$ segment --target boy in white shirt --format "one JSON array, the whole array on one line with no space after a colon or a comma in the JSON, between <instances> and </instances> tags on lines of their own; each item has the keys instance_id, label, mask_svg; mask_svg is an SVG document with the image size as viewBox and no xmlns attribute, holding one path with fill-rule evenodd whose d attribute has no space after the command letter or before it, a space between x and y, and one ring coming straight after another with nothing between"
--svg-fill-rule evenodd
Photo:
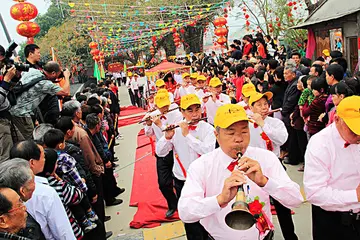
<instances>
[{"instance_id":1,"label":"boy in white shirt","mask_svg":"<svg viewBox=\"0 0 360 240\"><path fill-rule=\"evenodd\" d=\"M170 101L173 102L174 102L174 95L172 93L167 91L165 81L164 83L164 80L160 79L155 82L155 83L158 93L161 90L165 90L168 92L169 96Z\"/></svg>"},{"instance_id":2,"label":"boy in white shirt","mask_svg":"<svg viewBox=\"0 0 360 240\"><path fill-rule=\"evenodd\" d=\"M256 89L254 85L251 83L246 83L248 84L244 84L242 88L242 101L238 102L237 104L243 107L248 115L251 115L252 113L248 104L251 94L256 93Z\"/></svg>"}]
</instances>

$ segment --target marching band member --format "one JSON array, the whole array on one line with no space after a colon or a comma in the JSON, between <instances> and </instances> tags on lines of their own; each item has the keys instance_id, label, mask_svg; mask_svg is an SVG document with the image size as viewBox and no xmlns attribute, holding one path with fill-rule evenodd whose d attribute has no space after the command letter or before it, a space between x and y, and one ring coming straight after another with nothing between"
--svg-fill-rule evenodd
<instances>
[{"instance_id":1,"label":"marching band member","mask_svg":"<svg viewBox=\"0 0 360 240\"><path fill-rule=\"evenodd\" d=\"M248 104L249 103L249 99L251 95L251 94L256 93L256 89L254 85L251 83L246 83L248 84L244 84L242 88L242 101L238 102L237 104L243 107L248 115L252 115L252 113Z\"/></svg>"},{"instance_id":2,"label":"marching band member","mask_svg":"<svg viewBox=\"0 0 360 240\"><path fill-rule=\"evenodd\" d=\"M288 207L298 207L303 201L299 186L289 178L277 157L272 152L262 149L248 146L250 139L249 120L243 107L236 104L227 104L218 108L215 118L214 125L216 129L215 134L220 147L192 162L187 173L187 177L179 200L178 209L181 220L187 223L191 223L199 221L209 234L211 239L222 240L240 240L271 239L273 226L271 222L270 195ZM256 210L261 212L256 224L246 231L235 230L227 226L225 222L225 216L231 211L231 207L238 190L238 186L247 184L248 202L253 202L252 206L257 205ZM240 151L243 155L241 160L236 159Z\"/></svg>"},{"instance_id":3,"label":"marching band member","mask_svg":"<svg viewBox=\"0 0 360 240\"><path fill-rule=\"evenodd\" d=\"M174 97L173 93L169 92L166 88L166 84L165 84L164 80L160 79L158 79L155 84L157 89L157 91L163 90L162 89L167 91L169 95L169 98L171 102L174 102Z\"/></svg>"},{"instance_id":4,"label":"marching band member","mask_svg":"<svg viewBox=\"0 0 360 240\"><path fill-rule=\"evenodd\" d=\"M192 73L190 76L191 85L195 87L197 83L197 79L199 75L197 74L199 73Z\"/></svg>"},{"instance_id":5,"label":"marching band member","mask_svg":"<svg viewBox=\"0 0 360 240\"><path fill-rule=\"evenodd\" d=\"M205 91L206 91L205 86L207 78L203 75L199 75L197 79L197 82L195 86L196 86L195 91L195 93L199 99L201 99L206 96Z\"/></svg>"},{"instance_id":6,"label":"marching band member","mask_svg":"<svg viewBox=\"0 0 360 240\"><path fill-rule=\"evenodd\" d=\"M286 141L288 137L287 129L281 120L268 116L269 108L270 107L269 102L272 98L273 94L271 92L261 93L256 92L252 93L248 101L252 115L250 115L254 123L249 123L250 135L251 136L249 146L265 149L271 151L279 158L280 156L280 148ZM295 229L292 218L291 210L287 208L277 201L278 200L273 199L273 204L277 213L278 218L284 239L298 239L295 233Z\"/></svg>"},{"instance_id":7,"label":"marching band member","mask_svg":"<svg viewBox=\"0 0 360 240\"><path fill-rule=\"evenodd\" d=\"M163 130L167 125L176 124L182 120L182 114L178 110L170 111L169 112L171 103L170 104L169 94L165 93L158 93L155 97L155 104L158 110L146 115L143 120L147 120L144 128L146 136L151 136L155 135L157 143L163 135ZM159 188L166 200L168 205L168 210L166 213L166 218L171 218L175 212L177 208L177 198L173 190L173 182L172 171L174 163L173 154L171 151L170 153L162 157L156 156L157 162L157 171ZM148 117L152 117L149 119Z\"/></svg>"},{"instance_id":8,"label":"marching band member","mask_svg":"<svg viewBox=\"0 0 360 240\"><path fill-rule=\"evenodd\" d=\"M175 187L177 196L180 197L182 188L186 179L188 169L190 164L195 161L200 156L214 150L215 146L215 138L214 129L211 125L204 121L199 121L201 118L201 103L198 97L194 94L189 94L182 97L180 106L181 112L185 120L179 123L180 128L173 129L165 132L165 135L161 137L156 146L156 153L159 157L163 157L169 154L173 149L174 161L173 171ZM203 227L198 223L186 224L185 225L188 240L197 239L204 232ZM194 124L189 125L190 121Z\"/></svg>"},{"instance_id":9,"label":"marching band member","mask_svg":"<svg viewBox=\"0 0 360 240\"><path fill-rule=\"evenodd\" d=\"M214 123L214 119L217 109L222 105L230 103L230 99L227 95L222 93L222 83L219 78L215 77L211 79L209 83L210 91L212 94L211 96L207 98L203 98L203 101L207 112L208 122L213 125Z\"/></svg>"},{"instance_id":10,"label":"marching band member","mask_svg":"<svg viewBox=\"0 0 360 240\"><path fill-rule=\"evenodd\" d=\"M312 204L312 218L313 240L320 240L351 239L359 239L360 233L360 166L359 162L360 144L360 96L345 97L336 108L335 122L330 125L318 133L312 136L308 144L305 156L304 187L307 200Z\"/></svg>"},{"instance_id":11,"label":"marching band member","mask_svg":"<svg viewBox=\"0 0 360 240\"><path fill-rule=\"evenodd\" d=\"M183 81L181 86L175 90L174 95L175 95L175 99L180 99L181 97L186 95L190 93L192 85L191 86L190 74L188 73L183 73L182 75Z\"/></svg>"}]
</instances>

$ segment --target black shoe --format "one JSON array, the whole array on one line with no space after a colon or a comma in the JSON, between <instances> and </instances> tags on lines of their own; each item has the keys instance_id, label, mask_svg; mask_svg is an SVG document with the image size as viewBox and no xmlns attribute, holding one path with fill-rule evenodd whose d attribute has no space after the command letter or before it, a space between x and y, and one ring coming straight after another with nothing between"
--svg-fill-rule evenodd
<instances>
[{"instance_id":1,"label":"black shoe","mask_svg":"<svg viewBox=\"0 0 360 240\"><path fill-rule=\"evenodd\" d=\"M115 143L115 146L121 145L119 143Z\"/></svg>"},{"instance_id":2,"label":"black shoe","mask_svg":"<svg viewBox=\"0 0 360 240\"><path fill-rule=\"evenodd\" d=\"M114 162L118 162L119 161L118 157L114 157L113 163Z\"/></svg>"},{"instance_id":3,"label":"black shoe","mask_svg":"<svg viewBox=\"0 0 360 240\"><path fill-rule=\"evenodd\" d=\"M297 165L300 163L296 163L289 161L291 160L284 160L283 163L286 164L293 165Z\"/></svg>"},{"instance_id":4,"label":"black shoe","mask_svg":"<svg viewBox=\"0 0 360 240\"><path fill-rule=\"evenodd\" d=\"M115 168L119 166L118 164L112 163L112 167Z\"/></svg>"},{"instance_id":5,"label":"black shoe","mask_svg":"<svg viewBox=\"0 0 360 240\"><path fill-rule=\"evenodd\" d=\"M113 206L118 205L124 202L123 201L122 199L115 199L114 201L110 203L106 203L106 206Z\"/></svg>"},{"instance_id":6,"label":"black shoe","mask_svg":"<svg viewBox=\"0 0 360 240\"><path fill-rule=\"evenodd\" d=\"M114 197L116 197L124 192L125 192L125 188L118 188L115 190L115 194Z\"/></svg>"},{"instance_id":7,"label":"black shoe","mask_svg":"<svg viewBox=\"0 0 360 240\"><path fill-rule=\"evenodd\" d=\"M106 239L110 238L113 234L113 232L112 231L108 231L107 233L106 231Z\"/></svg>"},{"instance_id":8,"label":"black shoe","mask_svg":"<svg viewBox=\"0 0 360 240\"><path fill-rule=\"evenodd\" d=\"M105 222L110 221L111 220L111 216L105 216L104 221Z\"/></svg>"},{"instance_id":9,"label":"black shoe","mask_svg":"<svg viewBox=\"0 0 360 240\"><path fill-rule=\"evenodd\" d=\"M169 209L166 213L166 218L170 218L175 214L176 210L177 209Z\"/></svg>"}]
</instances>

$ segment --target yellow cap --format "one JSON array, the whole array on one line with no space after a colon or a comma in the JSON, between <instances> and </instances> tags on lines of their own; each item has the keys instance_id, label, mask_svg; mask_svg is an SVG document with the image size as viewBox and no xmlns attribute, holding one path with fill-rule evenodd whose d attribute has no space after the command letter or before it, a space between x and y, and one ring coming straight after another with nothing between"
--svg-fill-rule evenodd
<instances>
[{"instance_id":1,"label":"yellow cap","mask_svg":"<svg viewBox=\"0 0 360 240\"><path fill-rule=\"evenodd\" d=\"M249 104L251 106L257 101L264 97L268 98L266 99L268 100L272 99L273 95L273 93L271 92L266 92L263 94L256 92L254 92L254 93L250 95Z\"/></svg>"},{"instance_id":2,"label":"yellow cap","mask_svg":"<svg viewBox=\"0 0 360 240\"><path fill-rule=\"evenodd\" d=\"M360 135L360 96L351 96L343 99L337 107L336 110L338 116L343 119L346 124L351 130L353 132L357 135Z\"/></svg>"},{"instance_id":3,"label":"yellow cap","mask_svg":"<svg viewBox=\"0 0 360 240\"><path fill-rule=\"evenodd\" d=\"M244 84L242 88L242 94L246 97L250 97L250 95L254 93L255 91L256 93L256 89L255 86L251 83L246 83L248 84Z\"/></svg>"},{"instance_id":4,"label":"yellow cap","mask_svg":"<svg viewBox=\"0 0 360 240\"><path fill-rule=\"evenodd\" d=\"M128 72L128 76L131 77L132 76L132 72Z\"/></svg>"},{"instance_id":5,"label":"yellow cap","mask_svg":"<svg viewBox=\"0 0 360 240\"><path fill-rule=\"evenodd\" d=\"M163 107L172 104L170 103L169 94L167 93L161 93L156 95L154 100L156 105L158 108L162 108Z\"/></svg>"},{"instance_id":6,"label":"yellow cap","mask_svg":"<svg viewBox=\"0 0 360 240\"><path fill-rule=\"evenodd\" d=\"M331 56L330 55L330 51L327 49L325 49L321 52L327 57Z\"/></svg>"},{"instance_id":7,"label":"yellow cap","mask_svg":"<svg viewBox=\"0 0 360 240\"><path fill-rule=\"evenodd\" d=\"M196 73L192 73L190 76L190 78L196 79L198 76L198 74Z\"/></svg>"},{"instance_id":8,"label":"yellow cap","mask_svg":"<svg viewBox=\"0 0 360 240\"><path fill-rule=\"evenodd\" d=\"M200 99L198 98L196 94L188 94L183 96L182 95L180 105L181 109L186 109L190 106L196 104L202 105L201 104Z\"/></svg>"},{"instance_id":9,"label":"yellow cap","mask_svg":"<svg viewBox=\"0 0 360 240\"><path fill-rule=\"evenodd\" d=\"M197 81L206 81L207 79L204 75L200 75L197 77Z\"/></svg>"},{"instance_id":10,"label":"yellow cap","mask_svg":"<svg viewBox=\"0 0 360 240\"><path fill-rule=\"evenodd\" d=\"M168 93L167 89L159 89L157 92L157 94L165 93L169 94Z\"/></svg>"},{"instance_id":11,"label":"yellow cap","mask_svg":"<svg viewBox=\"0 0 360 240\"><path fill-rule=\"evenodd\" d=\"M237 104L226 104L222 106L221 106L217 109L216 114L214 120L214 127L227 128L234 123L241 121L247 121L249 120L246 113L245 109L241 106Z\"/></svg>"},{"instance_id":12,"label":"yellow cap","mask_svg":"<svg viewBox=\"0 0 360 240\"><path fill-rule=\"evenodd\" d=\"M212 87L217 87L221 85L222 85L222 83L220 79L216 77L215 77L211 79L209 83L209 86Z\"/></svg>"},{"instance_id":13,"label":"yellow cap","mask_svg":"<svg viewBox=\"0 0 360 240\"><path fill-rule=\"evenodd\" d=\"M183 73L182 76L183 79L187 77L190 77L190 74L186 72L187 73Z\"/></svg>"},{"instance_id":14,"label":"yellow cap","mask_svg":"<svg viewBox=\"0 0 360 240\"><path fill-rule=\"evenodd\" d=\"M139 75L135 73L133 76L135 77L139 77Z\"/></svg>"},{"instance_id":15,"label":"yellow cap","mask_svg":"<svg viewBox=\"0 0 360 240\"><path fill-rule=\"evenodd\" d=\"M165 85L165 84L164 80L160 79L155 82L156 87L161 87Z\"/></svg>"}]
</instances>

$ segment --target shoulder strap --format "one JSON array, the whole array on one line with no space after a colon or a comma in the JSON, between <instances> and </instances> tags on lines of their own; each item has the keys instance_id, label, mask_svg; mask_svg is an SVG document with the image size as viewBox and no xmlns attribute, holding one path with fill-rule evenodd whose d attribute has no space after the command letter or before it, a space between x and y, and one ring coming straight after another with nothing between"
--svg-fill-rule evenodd
<instances>
[{"instance_id":1,"label":"shoulder strap","mask_svg":"<svg viewBox=\"0 0 360 240\"><path fill-rule=\"evenodd\" d=\"M43 80L45 80L44 77L44 76L39 77L35 79L34 79L28 83L24 84L23 85L20 81L17 85L14 86L13 91L18 95L28 90L34 86L38 83Z\"/></svg>"}]
</instances>

